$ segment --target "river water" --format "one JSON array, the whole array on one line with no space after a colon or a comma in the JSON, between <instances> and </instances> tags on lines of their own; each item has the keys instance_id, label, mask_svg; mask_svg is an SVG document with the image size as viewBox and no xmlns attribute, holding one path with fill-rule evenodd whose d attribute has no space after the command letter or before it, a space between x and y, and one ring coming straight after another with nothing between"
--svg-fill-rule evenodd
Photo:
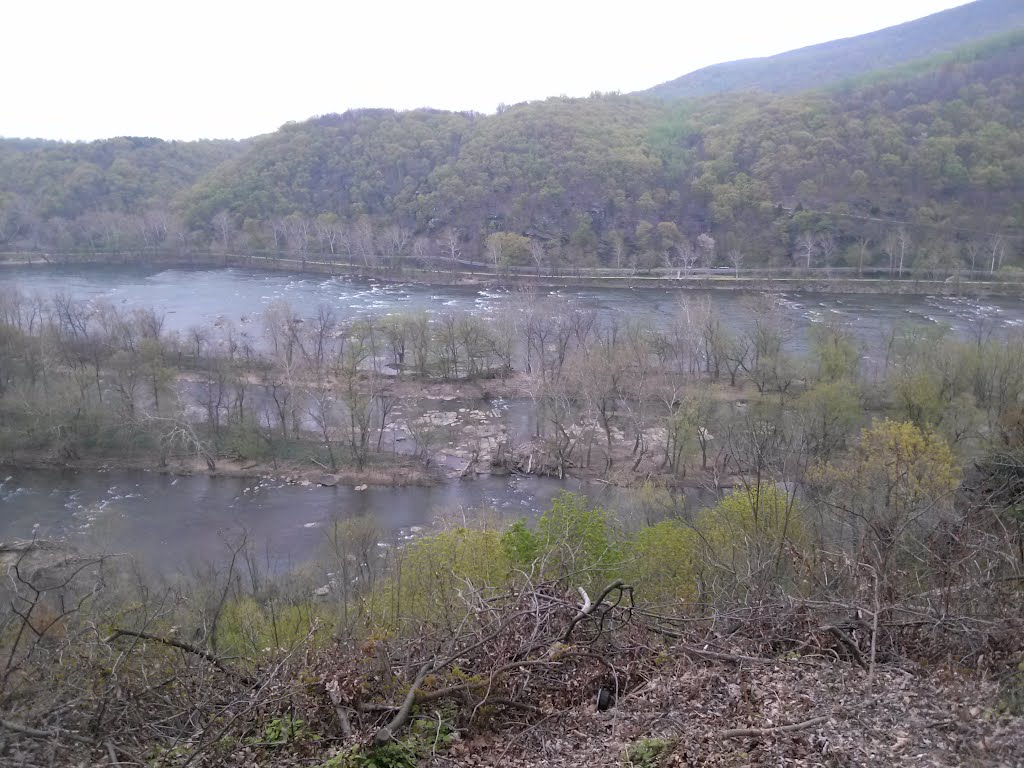
<instances>
[{"instance_id":1,"label":"river water","mask_svg":"<svg viewBox=\"0 0 1024 768\"><path fill-rule=\"evenodd\" d=\"M155 472L118 470L80 471L0 469L0 541L39 539L67 541L87 552L130 553L156 572L171 573L223 560L228 545L244 533L258 556L276 571L300 564L316 554L324 545L326 532L334 521L371 515L381 528L382 544L404 539L450 515L487 515L510 521L548 509L552 498L563 490L581 490L580 482L559 482L550 478L481 476L471 480L424 487L370 487L361 492L341 485L333 488L269 479L163 475ZM588 496L599 496L601 487L587 488Z\"/></svg>"},{"instance_id":2,"label":"river water","mask_svg":"<svg viewBox=\"0 0 1024 768\"><path fill-rule=\"evenodd\" d=\"M224 559L226 543L246 531L253 548L276 570L306 561L324 545L326 526L350 516L372 515L392 542L413 535L441 514L490 506L507 519L538 514L563 489L580 490L579 483L542 478L481 477L429 487L371 488L364 491L207 476L173 477L142 471L59 472L0 470L0 541L33 537L69 540L88 550L129 551L158 571L170 572ZM468 287L440 287L230 269L211 270L41 267L2 267L0 284L16 286L25 293L49 296L59 293L90 301L104 300L125 308L152 308L165 315L167 330L183 331L194 325L230 320L259 339L259 315L273 300L288 300L300 314L312 315L320 304L331 305L341 318L410 310L492 312L509 298L506 291ZM1018 299L976 300L958 298L849 295L776 295L796 330L794 346L803 346L807 328L825 320L845 324L864 345L867 356L882 343L889 328L898 323L947 325L954 334L969 336L982 327L998 334L1024 326L1024 302ZM588 289L561 293L600 314L667 322L674 314L680 292L673 290ZM709 292L724 321L742 325L749 314L738 293ZM614 506L624 499L598 483L582 489Z\"/></svg>"},{"instance_id":3,"label":"river water","mask_svg":"<svg viewBox=\"0 0 1024 768\"><path fill-rule=\"evenodd\" d=\"M320 305L330 305L341 318L421 310L432 311L459 310L485 314L493 311L510 298L507 290L466 286L432 286L316 275L299 275L232 268L199 270L108 267L31 266L1 268L0 282L19 287L23 292L48 296L61 293L88 300L105 300L125 308L152 308L165 315L167 330L184 331L191 326L229 320L259 336L259 315L273 300L287 300L298 313L311 317ZM774 294L798 331L824 321L843 323L868 346L895 324L947 325L955 334L969 335L982 323L993 329L1024 328L1024 301L1018 298L969 299L960 297L935 297L874 295ZM681 292L673 289L588 289L551 291L604 314L667 323L676 310ZM724 291L688 291L685 296L710 296L725 322L741 325L749 314L740 292Z\"/></svg>"}]
</instances>

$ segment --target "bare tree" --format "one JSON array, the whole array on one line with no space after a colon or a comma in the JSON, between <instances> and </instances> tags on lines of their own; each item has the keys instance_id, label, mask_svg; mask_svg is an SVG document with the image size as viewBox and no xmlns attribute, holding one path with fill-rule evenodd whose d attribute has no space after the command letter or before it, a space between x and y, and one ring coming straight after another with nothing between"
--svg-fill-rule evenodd
<instances>
[{"instance_id":1,"label":"bare tree","mask_svg":"<svg viewBox=\"0 0 1024 768\"><path fill-rule=\"evenodd\" d=\"M735 249L730 250L728 257L730 263L734 269L735 277L738 278L742 266L745 258L743 253L739 249Z\"/></svg>"},{"instance_id":2,"label":"bare tree","mask_svg":"<svg viewBox=\"0 0 1024 768\"><path fill-rule=\"evenodd\" d=\"M412 233L406 228L396 223L385 227L382 233L382 238L386 248L388 258L392 265L397 265L401 259L410 241Z\"/></svg>"},{"instance_id":3,"label":"bare tree","mask_svg":"<svg viewBox=\"0 0 1024 768\"><path fill-rule=\"evenodd\" d=\"M546 258L546 250L543 242L536 238L530 238L529 251L532 259L534 260L537 273L539 274Z\"/></svg>"},{"instance_id":4,"label":"bare tree","mask_svg":"<svg viewBox=\"0 0 1024 768\"><path fill-rule=\"evenodd\" d=\"M865 258L869 250L872 241L866 236L862 236L857 240L858 258L858 277L863 275L864 264Z\"/></svg>"},{"instance_id":5,"label":"bare tree","mask_svg":"<svg viewBox=\"0 0 1024 768\"><path fill-rule=\"evenodd\" d=\"M978 239L971 239L966 243L965 247L970 263L970 267L971 277L973 278L977 270L977 260L982 251L983 245Z\"/></svg>"},{"instance_id":6,"label":"bare tree","mask_svg":"<svg viewBox=\"0 0 1024 768\"><path fill-rule=\"evenodd\" d=\"M996 234L990 238L990 250L991 256L989 274L994 274L1001 267L1005 248L1005 242L1002 235Z\"/></svg>"},{"instance_id":7,"label":"bare tree","mask_svg":"<svg viewBox=\"0 0 1024 768\"><path fill-rule=\"evenodd\" d=\"M819 246L822 257L824 267L827 270L834 266L835 258L838 246L834 236L831 232L825 232L819 239Z\"/></svg>"},{"instance_id":8,"label":"bare tree","mask_svg":"<svg viewBox=\"0 0 1024 768\"><path fill-rule=\"evenodd\" d=\"M424 236L420 236L413 239L412 250L413 257L417 262L425 264L435 259L436 250L436 244L430 237Z\"/></svg>"},{"instance_id":9,"label":"bare tree","mask_svg":"<svg viewBox=\"0 0 1024 768\"><path fill-rule=\"evenodd\" d=\"M343 245L344 233L341 223L337 215L328 213L319 215L315 221L315 230L321 246L321 251L333 258L337 257Z\"/></svg>"},{"instance_id":10,"label":"bare tree","mask_svg":"<svg viewBox=\"0 0 1024 768\"><path fill-rule=\"evenodd\" d=\"M350 229L347 245L350 249L350 259L354 261L359 258L367 267L376 262L376 254L375 237L372 222L368 216L364 215L359 217Z\"/></svg>"},{"instance_id":11,"label":"bare tree","mask_svg":"<svg viewBox=\"0 0 1024 768\"><path fill-rule=\"evenodd\" d=\"M232 238L234 233L234 228L232 219L229 213L225 210L221 210L213 217L212 222L216 230L223 254L226 255L230 252Z\"/></svg>"},{"instance_id":12,"label":"bare tree","mask_svg":"<svg viewBox=\"0 0 1024 768\"><path fill-rule=\"evenodd\" d=\"M890 275L894 274L902 278L907 250L910 244L909 235L905 227L901 225L887 234L883 242L883 250L889 258L889 267Z\"/></svg>"},{"instance_id":13,"label":"bare tree","mask_svg":"<svg viewBox=\"0 0 1024 768\"><path fill-rule=\"evenodd\" d=\"M818 249L818 240L816 234L808 230L801 233L798 238L798 245L802 253L806 269L810 270L816 257Z\"/></svg>"},{"instance_id":14,"label":"bare tree","mask_svg":"<svg viewBox=\"0 0 1024 768\"><path fill-rule=\"evenodd\" d=\"M706 269L710 269L714 265L716 257L716 242L714 238L710 233L705 232L698 235L696 242L696 250L702 266Z\"/></svg>"},{"instance_id":15,"label":"bare tree","mask_svg":"<svg viewBox=\"0 0 1024 768\"><path fill-rule=\"evenodd\" d=\"M900 226L896 231L896 239L898 250L898 265L897 276L902 278L904 270L905 261L910 242L909 234L907 230L904 226Z\"/></svg>"},{"instance_id":16,"label":"bare tree","mask_svg":"<svg viewBox=\"0 0 1024 768\"><path fill-rule=\"evenodd\" d=\"M457 230L453 228L448 228L442 234L441 242L443 251L446 258L453 262L458 260L461 256L460 241L459 235Z\"/></svg>"}]
</instances>

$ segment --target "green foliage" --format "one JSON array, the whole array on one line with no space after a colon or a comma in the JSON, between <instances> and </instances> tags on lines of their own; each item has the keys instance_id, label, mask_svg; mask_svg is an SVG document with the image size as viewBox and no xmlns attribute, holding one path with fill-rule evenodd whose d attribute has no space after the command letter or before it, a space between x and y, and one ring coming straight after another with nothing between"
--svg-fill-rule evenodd
<instances>
[{"instance_id":1,"label":"green foliage","mask_svg":"<svg viewBox=\"0 0 1024 768\"><path fill-rule=\"evenodd\" d=\"M814 325L810 332L813 361L816 363L819 380L826 382L845 380L856 380L860 357L860 352L853 337L844 329L828 325Z\"/></svg>"},{"instance_id":2,"label":"green foliage","mask_svg":"<svg viewBox=\"0 0 1024 768\"><path fill-rule=\"evenodd\" d=\"M583 495L563 492L553 499L551 509L542 515L537 524L537 535L542 554L544 574L550 578L567 579L575 585L604 585L620 568L622 555L617 533L610 523L608 514L603 508L593 505Z\"/></svg>"},{"instance_id":3,"label":"green foliage","mask_svg":"<svg viewBox=\"0 0 1024 768\"><path fill-rule=\"evenodd\" d=\"M528 264L530 260L530 238L511 232L497 232L488 236L486 240L486 250L488 259L495 267L520 266Z\"/></svg>"},{"instance_id":4,"label":"green foliage","mask_svg":"<svg viewBox=\"0 0 1024 768\"><path fill-rule=\"evenodd\" d=\"M493 263L498 269L543 263L553 268L610 265L643 269L682 267L711 223L722 254L739 245L750 261L838 266L844 253L865 268L896 266L886 249L885 219L908 222L910 240L901 247L899 261L940 279L957 271L965 243L949 241L954 228L1002 232L1020 215L1024 172L1019 77L1024 35L901 72L886 81L860 81L841 90L782 96L751 92L680 104L616 95L519 104L488 116L436 111L357 110L287 125L274 133L241 143L121 139L77 145L0 141L0 248L118 254L184 255L195 249L350 261L368 266L449 258ZM816 68L800 66L802 76L821 81ZM1009 267L1000 259L976 269Z\"/></svg>"},{"instance_id":5,"label":"green foliage","mask_svg":"<svg viewBox=\"0 0 1024 768\"><path fill-rule=\"evenodd\" d=\"M819 382L797 398L794 409L799 416L812 453L825 461L836 452L844 447L848 438L853 432L862 416L862 408L858 391L853 384L845 380Z\"/></svg>"},{"instance_id":6,"label":"green foliage","mask_svg":"<svg viewBox=\"0 0 1024 768\"><path fill-rule=\"evenodd\" d=\"M700 554L700 538L692 527L678 520L665 520L637 532L629 543L626 570L627 578L644 600L657 603L668 603L679 600L690 600L696 595L696 579Z\"/></svg>"},{"instance_id":7,"label":"green foliage","mask_svg":"<svg viewBox=\"0 0 1024 768\"><path fill-rule=\"evenodd\" d=\"M953 504L952 494L960 484L961 471L953 451L940 435L930 430L924 430L911 423L882 420L862 431L859 442L849 455L810 474L808 478L818 497L833 511L852 537L848 545L878 570L888 592L893 593L904 576L913 584L915 570L923 566L928 537L948 519Z\"/></svg>"},{"instance_id":8,"label":"green foliage","mask_svg":"<svg viewBox=\"0 0 1024 768\"><path fill-rule=\"evenodd\" d=\"M892 396L897 415L912 422L919 427L925 428L936 425L943 415L943 404L939 381L926 370L905 368L892 377Z\"/></svg>"},{"instance_id":9,"label":"green foliage","mask_svg":"<svg viewBox=\"0 0 1024 768\"><path fill-rule=\"evenodd\" d=\"M530 529L524 520L517 520L510 526L502 536L502 547L509 562L514 567L527 570L537 561L540 554L541 543L537 534Z\"/></svg>"},{"instance_id":10,"label":"green foliage","mask_svg":"<svg viewBox=\"0 0 1024 768\"><path fill-rule=\"evenodd\" d=\"M418 754L423 755L443 750L455 740L457 732L454 724L458 709L449 703L429 714L425 713L412 721L407 741ZM453 677L460 682L475 682L485 689L487 682L483 676L468 676L455 667L453 671Z\"/></svg>"},{"instance_id":11,"label":"green foliage","mask_svg":"<svg viewBox=\"0 0 1024 768\"><path fill-rule=\"evenodd\" d=\"M379 620L389 624L399 617L423 621L445 621L460 610L459 594L477 589L504 585L510 570L510 563L500 534L495 530L459 527L422 538L411 545L408 551L400 556L392 579L373 595L373 610Z\"/></svg>"},{"instance_id":12,"label":"green foliage","mask_svg":"<svg viewBox=\"0 0 1024 768\"><path fill-rule=\"evenodd\" d=\"M645 738L632 743L626 747L623 757L624 765L628 768L656 768L662 765L675 746L676 741L660 738Z\"/></svg>"},{"instance_id":13,"label":"green foliage","mask_svg":"<svg viewBox=\"0 0 1024 768\"><path fill-rule=\"evenodd\" d=\"M422 759L449 746L455 737L455 732L448 712L438 712L436 717L418 717L413 720L406 736L380 747L364 747L354 745L322 764L319 768L415 768Z\"/></svg>"},{"instance_id":14,"label":"green foliage","mask_svg":"<svg viewBox=\"0 0 1024 768\"><path fill-rule=\"evenodd\" d=\"M309 729L305 722L301 719L293 718L290 714L280 718L275 718L266 723L263 732L260 736L253 738L249 741L255 743L285 744L289 742L318 741L323 737Z\"/></svg>"},{"instance_id":15,"label":"green foliage","mask_svg":"<svg viewBox=\"0 0 1024 768\"><path fill-rule=\"evenodd\" d=\"M8 141L0 141L0 203L5 192L13 197L22 196L35 202L34 215L45 218L55 217L70 221L99 210L118 214L141 213L149 209L168 208L173 196L228 159L243 154L246 142L220 141L185 142L133 137L121 137L86 143L41 142L30 149L20 151ZM109 216L103 221L95 219L97 234L104 224L117 226L119 219ZM125 227L121 234L127 245L130 234Z\"/></svg>"},{"instance_id":16,"label":"green foliage","mask_svg":"<svg viewBox=\"0 0 1024 768\"><path fill-rule=\"evenodd\" d=\"M290 649L306 638L318 619L317 613L310 603L272 600L261 603L247 596L225 603L217 627L217 647L227 653L257 657L267 653L275 653L282 649Z\"/></svg>"},{"instance_id":17,"label":"green foliage","mask_svg":"<svg viewBox=\"0 0 1024 768\"><path fill-rule=\"evenodd\" d=\"M332 758L321 764L319 768L415 768L418 764L418 755L412 744L407 740L392 742L384 746L365 749L357 745L349 748Z\"/></svg>"},{"instance_id":18,"label":"green foliage","mask_svg":"<svg viewBox=\"0 0 1024 768\"><path fill-rule=\"evenodd\" d=\"M736 585L742 590L759 587L768 587L784 574L793 554L800 552L806 545L806 531L803 510L792 495L777 485L762 485L737 489L698 517L697 526L702 542L702 556L708 568L705 578L721 585Z\"/></svg>"}]
</instances>

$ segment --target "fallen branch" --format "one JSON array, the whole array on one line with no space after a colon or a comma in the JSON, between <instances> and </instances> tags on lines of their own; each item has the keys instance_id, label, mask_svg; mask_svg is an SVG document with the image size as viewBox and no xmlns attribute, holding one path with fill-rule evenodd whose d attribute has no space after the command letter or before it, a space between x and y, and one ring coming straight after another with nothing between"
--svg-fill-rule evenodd
<instances>
[{"instance_id":1,"label":"fallen branch","mask_svg":"<svg viewBox=\"0 0 1024 768\"><path fill-rule=\"evenodd\" d=\"M324 686L333 705L342 733L345 738L351 738L353 734L350 719L348 715L348 709L343 705L337 680L332 680Z\"/></svg>"},{"instance_id":2,"label":"fallen branch","mask_svg":"<svg viewBox=\"0 0 1024 768\"><path fill-rule=\"evenodd\" d=\"M415 701L420 686L434 668L435 661L428 661L421 668L411 686L402 705L390 722L378 730L373 740L375 746L380 747L387 745L394 738L394 732L403 726L408 719Z\"/></svg>"},{"instance_id":3,"label":"fallen branch","mask_svg":"<svg viewBox=\"0 0 1024 768\"><path fill-rule=\"evenodd\" d=\"M156 642L185 651L204 659L221 671L230 676L238 679L247 684L253 684L253 680L224 664L222 660L215 654L208 650L187 642L151 634L146 632L123 629L115 629L113 633L102 641L108 645L120 637L129 637Z\"/></svg>"},{"instance_id":4,"label":"fallen branch","mask_svg":"<svg viewBox=\"0 0 1024 768\"><path fill-rule=\"evenodd\" d=\"M512 670L533 666L554 666L559 663L546 659L536 659L513 662L497 668L490 673L488 681L469 681L450 686L425 693L414 692L414 704L425 704L465 691L473 691L477 689L490 689L498 677ZM402 707L390 704L360 703L357 708L361 712L367 713L400 711ZM436 667L431 671L435 671L441 667Z\"/></svg>"},{"instance_id":5,"label":"fallen branch","mask_svg":"<svg viewBox=\"0 0 1024 768\"><path fill-rule=\"evenodd\" d=\"M783 660L763 657L756 657L738 654L734 654L712 651L681 643L674 646L675 649L687 654L709 659L734 663L778 664ZM648 624L646 628L656 633L672 639L682 639L684 635Z\"/></svg>"},{"instance_id":6,"label":"fallen branch","mask_svg":"<svg viewBox=\"0 0 1024 768\"><path fill-rule=\"evenodd\" d=\"M501 706L520 709L535 714L544 714L544 711L539 707L535 705L503 697L485 698L476 705L473 709L479 709L480 707Z\"/></svg>"},{"instance_id":7,"label":"fallen branch","mask_svg":"<svg viewBox=\"0 0 1024 768\"><path fill-rule=\"evenodd\" d=\"M0 728L34 738L59 739L63 737L82 744L93 745L94 741L92 739L66 731L35 729L10 721L0 719Z\"/></svg>"},{"instance_id":8,"label":"fallen branch","mask_svg":"<svg viewBox=\"0 0 1024 768\"><path fill-rule=\"evenodd\" d=\"M620 589L624 587L624 581L621 579L617 579L606 587L593 603L589 599L585 591L581 589L581 593L584 599L584 602L576 616L571 621L562 637L561 642L568 644L570 641L572 632L577 624L596 610L610 593L616 589Z\"/></svg>"},{"instance_id":9,"label":"fallen branch","mask_svg":"<svg viewBox=\"0 0 1024 768\"><path fill-rule=\"evenodd\" d=\"M678 645L676 648L688 654L704 658L735 663L779 664L781 660L772 658L747 656L746 655L734 654L711 651L686 645Z\"/></svg>"},{"instance_id":10,"label":"fallen branch","mask_svg":"<svg viewBox=\"0 0 1024 768\"><path fill-rule=\"evenodd\" d=\"M856 643L842 630L838 626L828 625L820 628L822 630L828 631L840 641L850 652L857 664L867 671L869 667Z\"/></svg>"},{"instance_id":11,"label":"fallen branch","mask_svg":"<svg viewBox=\"0 0 1024 768\"><path fill-rule=\"evenodd\" d=\"M804 721L788 725L764 728L752 728L730 729L724 731L720 734L721 738L760 737L783 733L793 732L818 725L827 721L828 716L820 716Z\"/></svg>"}]
</instances>

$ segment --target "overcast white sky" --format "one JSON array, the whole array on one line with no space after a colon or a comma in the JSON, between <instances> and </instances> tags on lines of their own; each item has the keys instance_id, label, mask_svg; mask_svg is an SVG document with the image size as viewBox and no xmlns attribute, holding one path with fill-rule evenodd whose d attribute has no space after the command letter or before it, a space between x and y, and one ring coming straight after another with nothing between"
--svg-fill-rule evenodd
<instances>
[{"instance_id":1,"label":"overcast white sky","mask_svg":"<svg viewBox=\"0 0 1024 768\"><path fill-rule=\"evenodd\" d=\"M646 88L716 62L772 54L810 44L871 31L963 4L964 0L624 0L408 1L390 0L175 0L7 0L3 15L4 39L0 46L0 135L74 140L126 135L157 136L170 139L239 138L272 131L285 122L356 107L437 108L491 112L499 105L560 95L583 96L595 90L626 92Z\"/></svg>"}]
</instances>

